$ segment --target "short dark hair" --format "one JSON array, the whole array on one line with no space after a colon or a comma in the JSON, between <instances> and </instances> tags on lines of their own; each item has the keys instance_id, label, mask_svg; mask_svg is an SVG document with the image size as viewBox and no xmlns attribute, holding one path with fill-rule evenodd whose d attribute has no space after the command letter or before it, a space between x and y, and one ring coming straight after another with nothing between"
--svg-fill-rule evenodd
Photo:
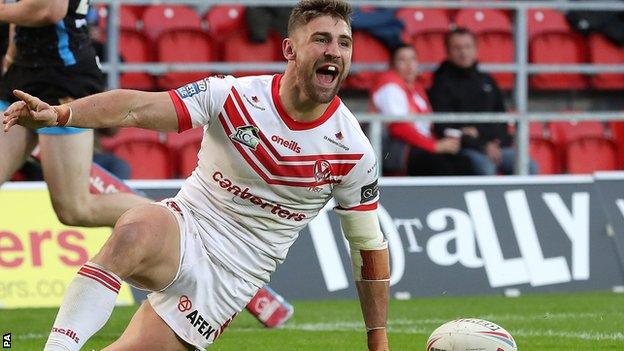
<instances>
[{"instance_id":1,"label":"short dark hair","mask_svg":"<svg viewBox=\"0 0 624 351\"><path fill-rule=\"evenodd\" d=\"M351 27L351 16L353 11L351 5L345 1L341 0L302 0L292 10L288 23L288 36L292 36L294 31L301 26L305 25L314 19L323 16L331 16L331 17L344 20Z\"/></svg>"},{"instance_id":2,"label":"short dark hair","mask_svg":"<svg viewBox=\"0 0 624 351\"><path fill-rule=\"evenodd\" d=\"M403 49L411 49L415 51L416 52L415 48L409 44L405 43L401 43L391 49L390 61L389 64L391 68L392 66L393 68L395 59L399 51Z\"/></svg>"},{"instance_id":3,"label":"short dark hair","mask_svg":"<svg viewBox=\"0 0 624 351\"><path fill-rule=\"evenodd\" d=\"M449 51L451 38L456 35L469 35L476 43L476 37L474 33L467 28L463 27L458 27L454 29L453 29L446 33L445 40L445 46L447 51Z\"/></svg>"}]
</instances>

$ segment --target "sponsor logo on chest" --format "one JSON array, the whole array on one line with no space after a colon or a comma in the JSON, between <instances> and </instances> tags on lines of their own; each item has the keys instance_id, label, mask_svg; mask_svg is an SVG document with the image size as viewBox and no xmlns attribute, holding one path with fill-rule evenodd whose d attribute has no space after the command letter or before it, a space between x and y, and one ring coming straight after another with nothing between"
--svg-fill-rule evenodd
<instances>
[{"instance_id":1,"label":"sponsor logo on chest","mask_svg":"<svg viewBox=\"0 0 624 351\"><path fill-rule=\"evenodd\" d=\"M323 139L328 142L346 151L350 151L350 148L342 142L344 140L344 136L342 132L338 132L338 133L331 137L327 136L323 136Z\"/></svg>"},{"instance_id":2,"label":"sponsor logo on chest","mask_svg":"<svg viewBox=\"0 0 624 351\"><path fill-rule=\"evenodd\" d=\"M251 125L245 125L247 126L238 127L229 137L233 140L251 149L256 150L258 144L260 143L259 132L258 128Z\"/></svg>"},{"instance_id":3,"label":"sponsor logo on chest","mask_svg":"<svg viewBox=\"0 0 624 351\"><path fill-rule=\"evenodd\" d=\"M282 137L277 135L273 135L270 140L278 144L299 154L301 152L301 148L297 142L293 140L287 140Z\"/></svg>"}]
</instances>

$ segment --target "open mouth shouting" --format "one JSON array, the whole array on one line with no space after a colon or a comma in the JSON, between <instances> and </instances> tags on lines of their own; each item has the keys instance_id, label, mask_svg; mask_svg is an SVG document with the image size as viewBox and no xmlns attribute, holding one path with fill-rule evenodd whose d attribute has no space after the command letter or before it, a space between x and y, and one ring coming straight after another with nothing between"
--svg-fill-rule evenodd
<instances>
[{"instance_id":1,"label":"open mouth shouting","mask_svg":"<svg viewBox=\"0 0 624 351\"><path fill-rule=\"evenodd\" d=\"M334 64L324 64L317 69L315 73L316 80L318 85L325 88L332 88L340 72L338 66Z\"/></svg>"}]
</instances>

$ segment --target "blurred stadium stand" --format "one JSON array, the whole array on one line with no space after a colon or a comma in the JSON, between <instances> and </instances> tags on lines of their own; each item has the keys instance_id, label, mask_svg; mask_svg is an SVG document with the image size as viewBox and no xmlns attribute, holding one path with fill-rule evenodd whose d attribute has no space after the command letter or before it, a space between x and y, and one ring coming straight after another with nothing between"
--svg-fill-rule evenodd
<instances>
[{"instance_id":1,"label":"blurred stadium stand","mask_svg":"<svg viewBox=\"0 0 624 351\"><path fill-rule=\"evenodd\" d=\"M427 87L430 82L432 69L445 58L444 33L454 26L467 27L476 33L479 45L479 57L485 71L491 72L501 87L509 93L520 116L498 116L499 120L523 119L530 104L547 111L567 109L580 97L592 109L592 99L598 97L603 110L621 110L621 95L624 85L624 48L613 44L600 34L583 37L572 29L565 18L560 1L537 2L541 8L528 9L522 5L523 1L448 1L448 8L433 8L424 1L405 2L403 6L396 1L378 1L379 5L397 8L396 17L406 24L401 37L416 48L423 71L421 78ZM106 65L112 86L148 90L171 89L213 73L232 73L241 75L273 72L284 66L279 37L275 34L264 44L253 44L247 39L244 1L231 5L222 4L207 6L215 2L184 1L159 2L153 5L146 1L133 0L131 5L122 5L112 0L98 0L99 28L114 33L106 24L110 14L118 11L118 41L109 40L108 44L118 48L123 64ZM541 174L578 173L624 168L624 122L609 122L597 112L597 121L573 123L550 121L534 121L518 129L520 148L526 150L540 164ZM196 164L196 153L200 146L201 129L179 135L137 132L130 129L108 141L108 147L133 165L133 178L163 178L188 176ZM357 91L369 88L377 72L384 70L390 53L384 44L365 32L355 32L353 66L344 94L354 111L366 111L366 94ZM369 132L374 146L380 145L378 134L382 127L380 117L364 113L357 115L374 126ZM528 65L515 65L517 38L526 40ZM515 76L523 71L530 74L525 92L512 90L521 80ZM524 33L516 32L519 8L526 20ZM558 65L544 73L530 64ZM598 65L619 65L611 69L601 73ZM125 64L151 63L155 65L129 67ZM188 63L199 64L189 71L183 71ZM614 113L614 118L623 120L624 113ZM619 2L617 9L624 12L624 2ZM568 64L581 65L565 69Z\"/></svg>"}]
</instances>

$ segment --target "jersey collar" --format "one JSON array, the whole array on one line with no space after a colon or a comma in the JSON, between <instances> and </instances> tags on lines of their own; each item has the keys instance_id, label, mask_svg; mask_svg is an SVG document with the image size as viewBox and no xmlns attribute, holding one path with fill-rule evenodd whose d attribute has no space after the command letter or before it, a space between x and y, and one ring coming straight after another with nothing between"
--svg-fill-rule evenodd
<instances>
[{"instance_id":1,"label":"jersey collar","mask_svg":"<svg viewBox=\"0 0 624 351\"><path fill-rule=\"evenodd\" d=\"M279 96L279 88L282 74L277 74L273 76L271 89L272 99L279 116L291 130L305 130L314 128L321 125L331 117L336 111L340 105L341 100L336 95L323 114L315 120L310 122L305 122L297 121L288 114L283 106Z\"/></svg>"}]
</instances>

